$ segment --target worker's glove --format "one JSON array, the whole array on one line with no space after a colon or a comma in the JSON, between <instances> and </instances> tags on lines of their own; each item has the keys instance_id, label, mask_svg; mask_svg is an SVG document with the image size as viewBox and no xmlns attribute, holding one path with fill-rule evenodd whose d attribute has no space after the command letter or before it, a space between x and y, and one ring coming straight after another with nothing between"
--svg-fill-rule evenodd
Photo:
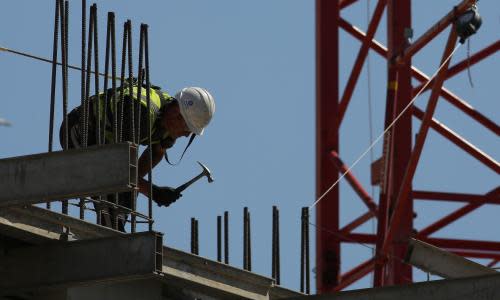
<instances>
[{"instance_id":1,"label":"worker's glove","mask_svg":"<svg viewBox=\"0 0 500 300\"><path fill-rule=\"evenodd\" d=\"M168 206L182 196L183 195L179 192L175 191L175 188L169 187L160 187L155 185L154 184L152 188L153 192L153 196L152 198L158 205L159 206Z\"/></svg>"}]
</instances>

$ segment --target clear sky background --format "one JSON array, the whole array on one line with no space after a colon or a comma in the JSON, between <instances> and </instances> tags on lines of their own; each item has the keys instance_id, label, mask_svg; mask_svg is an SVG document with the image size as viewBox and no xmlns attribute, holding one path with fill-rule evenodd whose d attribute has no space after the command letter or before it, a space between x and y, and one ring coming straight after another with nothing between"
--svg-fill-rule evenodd
<instances>
[{"instance_id":1,"label":"clear sky background","mask_svg":"<svg viewBox=\"0 0 500 300\"><path fill-rule=\"evenodd\" d=\"M315 58L314 0L260 0L246 1L214 0L150 1L98 1L101 71L104 65L106 15L108 11L116 11L117 43L121 49L122 24L127 18L132 20L134 36L134 52L136 57L140 22L150 24L149 38L152 82L173 94L183 86L200 86L209 89L216 99L216 113L204 136L196 140L179 167L171 167L162 162L155 170L154 179L157 185L177 186L199 173L198 159L210 168L216 181L210 185L201 181L185 192L181 200L167 208L154 208L155 230L164 232L166 245L189 252L190 218L195 216L200 222L200 256L216 259L216 217L227 210L230 214L230 264L242 267L242 207L249 207L252 219L253 271L269 277L271 272L271 214L273 205L279 205L281 216L281 232L282 286L298 290L300 277L300 208L315 202ZM43 152L47 151L50 91L50 64L0 52L0 85L2 92L0 115L13 123L13 127L0 127L0 158ZM498 175L431 130L414 181L414 189L484 194L500 183ZM367 95L371 94L373 110L373 131L376 138L382 131L385 103L386 65L383 59L371 51L371 91L367 87L367 73L364 67L341 130L341 157L349 165L370 145ZM0 46L51 58L54 1L3 0L0 12ZM470 86L465 72L444 84L498 124L500 107L498 92L500 60L497 54L471 68L474 88ZM499 138L441 99L435 117L498 161L500 157ZM484 206L466 218L438 232L435 236L498 240L498 206ZM414 36L418 37L456 5L459 0L413 1ZM499 39L500 7L498 1L479 1L484 26L471 40L471 54ZM413 63L429 76L437 69L448 33L448 29L414 58ZM70 64L80 65L81 1L70 1ZM346 183L341 181L341 226L362 214L367 209ZM419 216L414 227L421 228L462 204L423 202L414 205ZM340 31L341 94L359 47L357 40ZM342 272L346 271L371 256L371 250L358 244L342 247ZM363 0L342 12L342 16L365 31L367 0ZM80 72L70 71L69 108L74 108L80 101ZM369 154L353 171L369 192ZM59 92L57 105L56 136L62 116L62 100ZM187 140L182 138L171 152L172 159L178 157ZM375 38L386 43L385 16ZM466 58L466 47L460 47L450 64ZM372 277L368 276L350 288L368 287ZM377 226L372 221L357 231L369 233ZM424 110L429 93L424 93L416 102ZM314 232L311 230L311 264L314 268ZM380 157L381 147L379 143L372 154L376 158ZM425 280L425 274L415 271L415 280ZM373 190L378 200L378 188ZM372 10L376 2L371 0Z\"/></svg>"}]
</instances>

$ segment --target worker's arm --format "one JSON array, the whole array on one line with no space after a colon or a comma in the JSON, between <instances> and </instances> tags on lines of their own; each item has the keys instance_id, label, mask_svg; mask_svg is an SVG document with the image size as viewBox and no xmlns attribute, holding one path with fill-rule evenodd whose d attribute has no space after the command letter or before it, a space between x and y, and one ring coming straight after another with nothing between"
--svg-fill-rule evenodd
<instances>
[{"instance_id":1,"label":"worker's arm","mask_svg":"<svg viewBox=\"0 0 500 300\"><path fill-rule=\"evenodd\" d=\"M169 187L160 187L153 185L153 194L152 199L160 206L168 206L182 196L182 195L173 188ZM148 147L141 155L139 159L138 166L138 184L139 192L149 197L149 182L142 178L149 172L149 164L148 160L150 148ZM161 161L165 154L166 149L161 147L162 146L158 144L153 144L151 150L152 148L152 169Z\"/></svg>"},{"instance_id":2,"label":"worker's arm","mask_svg":"<svg viewBox=\"0 0 500 300\"><path fill-rule=\"evenodd\" d=\"M149 197L149 185L147 181L143 177L148 173L149 169L148 157L150 149L149 147L144 150L139 159L138 164L138 184L139 192ZM166 149L162 148L160 144L152 144L152 168L154 168L162 159L165 153Z\"/></svg>"}]
</instances>

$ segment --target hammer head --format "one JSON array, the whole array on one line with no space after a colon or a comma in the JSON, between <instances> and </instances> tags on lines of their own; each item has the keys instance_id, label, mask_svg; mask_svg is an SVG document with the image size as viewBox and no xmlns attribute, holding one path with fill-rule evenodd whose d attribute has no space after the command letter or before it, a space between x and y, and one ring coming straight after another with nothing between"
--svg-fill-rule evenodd
<instances>
[{"instance_id":1,"label":"hammer head","mask_svg":"<svg viewBox=\"0 0 500 300\"><path fill-rule=\"evenodd\" d=\"M213 182L214 180L211 175L210 170L204 165L200 162L198 160L198 164L202 167L203 171L202 174L207 177L209 183Z\"/></svg>"}]
</instances>

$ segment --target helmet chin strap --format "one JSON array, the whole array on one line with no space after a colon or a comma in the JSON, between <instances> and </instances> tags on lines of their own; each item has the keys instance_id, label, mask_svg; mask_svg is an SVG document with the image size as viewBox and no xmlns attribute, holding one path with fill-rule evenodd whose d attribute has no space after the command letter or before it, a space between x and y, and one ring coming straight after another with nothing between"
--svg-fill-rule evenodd
<instances>
[{"instance_id":1,"label":"helmet chin strap","mask_svg":"<svg viewBox=\"0 0 500 300\"><path fill-rule=\"evenodd\" d=\"M179 160L175 163L174 164L169 161L167 150L166 149L164 157L168 164L174 166L178 165L181 161L187 150L189 148L196 136L196 134L192 133L188 142Z\"/></svg>"}]
</instances>

